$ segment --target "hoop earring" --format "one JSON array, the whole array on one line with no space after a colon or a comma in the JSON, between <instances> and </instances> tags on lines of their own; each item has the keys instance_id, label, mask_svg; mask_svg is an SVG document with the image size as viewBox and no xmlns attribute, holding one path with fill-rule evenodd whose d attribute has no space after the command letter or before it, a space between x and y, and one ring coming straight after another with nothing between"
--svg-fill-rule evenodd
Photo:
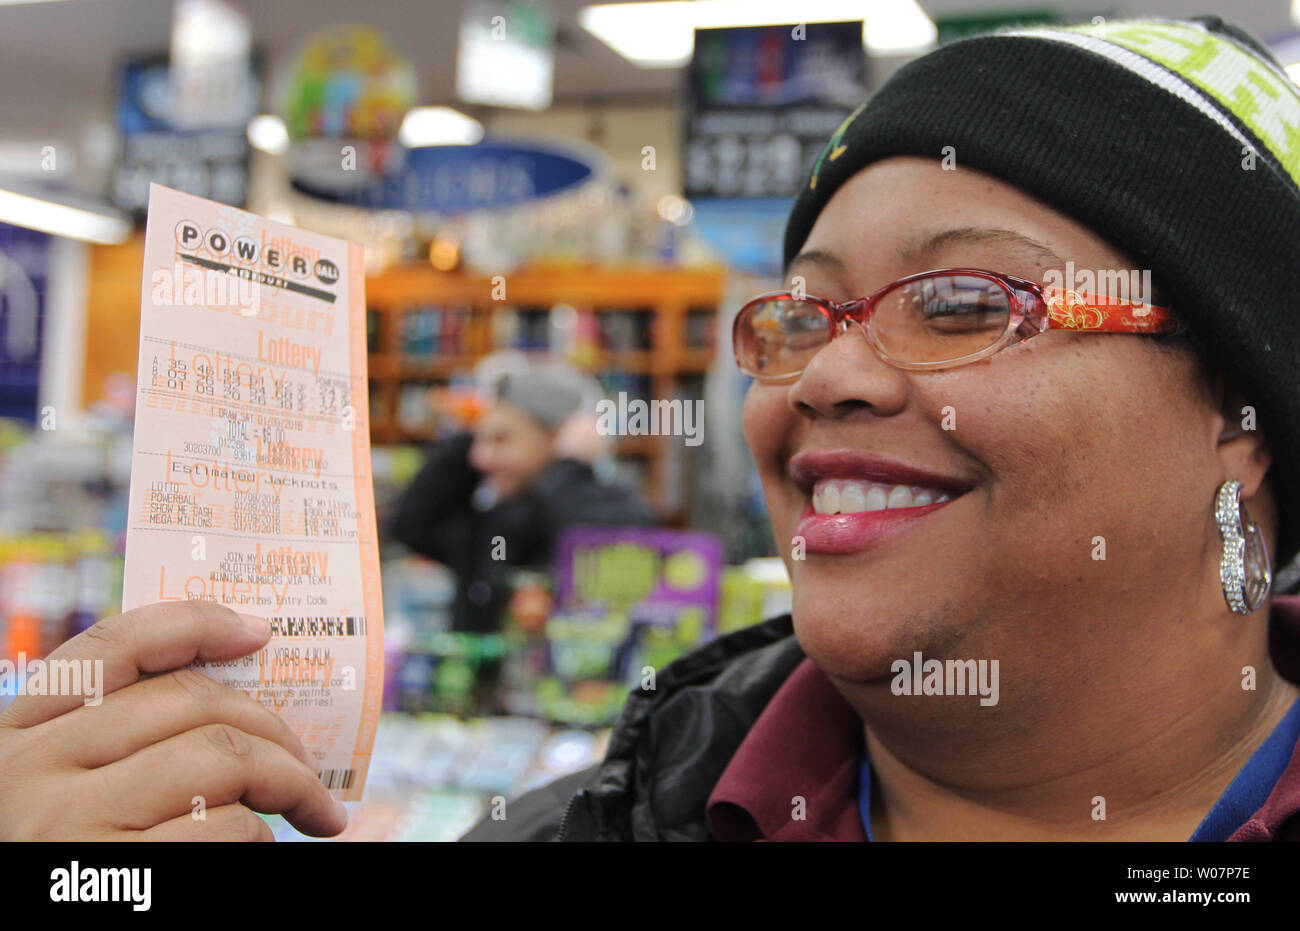
<instances>
[{"instance_id":1,"label":"hoop earring","mask_svg":"<svg viewBox=\"0 0 1300 931\"><path fill-rule=\"evenodd\" d=\"M1262 532L1252 520L1241 498L1242 483L1228 480L1220 486L1216 495L1215 514L1223 547L1220 571L1221 585L1226 602L1234 613L1244 615L1252 613L1262 606L1271 591L1272 577L1269 553Z\"/></svg>"}]
</instances>

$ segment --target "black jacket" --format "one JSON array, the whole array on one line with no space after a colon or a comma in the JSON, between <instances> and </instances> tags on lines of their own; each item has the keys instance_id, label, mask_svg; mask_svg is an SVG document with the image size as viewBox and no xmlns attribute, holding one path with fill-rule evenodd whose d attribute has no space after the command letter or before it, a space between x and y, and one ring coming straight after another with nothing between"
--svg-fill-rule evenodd
<instances>
[{"instance_id":1,"label":"black jacket","mask_svg":"<svg viewBox=\"0 0 1300 931\"><path fill-rule=\"evenodd\" d=\"M805 656L795 637L789 614L714 640L659 670L655 691L633 690L613 732L605 762L509 801L505 821L482 820L461 839L471 841L575 840L579 841L714 840L704 815L707 799L760 713ZM1295 753L1265 806L1232 836L1235 841L1300 841L1300 753ZM1274 596L1270 621L1272 661L1283 676L1300 685L1300 596Z\"/></svg>"},{"instance_id":2,"label":"black jacket","mask_svg":"<svg viewBox=\"0 0 1300 931\"><path fill-rule=\"evenodd\" d=\"M472 496L483 475L468 462L473 435L461 432L432 447L424 466L395 504L390 520L391 535L416 552L443 563L456 573L458 586L452 609L453 630L484 632L497 630L509 593L510 570L520 567L549 568L555 539L563 528L573 525L647 525L655 523L654 512L631 491L621 486L599 483L589 465L572 459L553 460L524 493L481 512L472 506ZM494 559L494 538L504 539L505 559Z\"/></svg>"},{"instance_id":3,"label":"black jacket","mask_svg":"<svg viewBox=\"0 0 1300 931\"><path fill-rule=\"evenodd\" d=\"M794 636L789 614L716 639L659 670L654 691L634 690L614 728L606 758L601 764L552 783L507 803L504 821L482 820L461 839L469 841L698 841L714 839L704 815L707 799L757 717L805 655Z\"/></svg>"}]
</instances>

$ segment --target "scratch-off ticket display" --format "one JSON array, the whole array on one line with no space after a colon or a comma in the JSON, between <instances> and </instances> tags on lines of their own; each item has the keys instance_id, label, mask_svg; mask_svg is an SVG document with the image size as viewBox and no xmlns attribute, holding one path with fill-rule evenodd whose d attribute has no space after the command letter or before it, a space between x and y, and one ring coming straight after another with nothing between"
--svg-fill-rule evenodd
<instances>
[{"instance_id":1,"label":"scratch-off ticket display","mask_svg":"<svg viewBox=\"0 0 1300 931\"><path fill-rule=\"evenodd\" d=\"M150 194L143 274L138 384L122 610L162 601L207 600L271 620L272 638L264 649L245 659L196 667L223 684L243 689L284 719L319 762L323 783L345 801L360 800L383 695L383 620L369 443L363 254L357 245L296 229L235 209L153 184Z\"/></svg>"}]
</instances>

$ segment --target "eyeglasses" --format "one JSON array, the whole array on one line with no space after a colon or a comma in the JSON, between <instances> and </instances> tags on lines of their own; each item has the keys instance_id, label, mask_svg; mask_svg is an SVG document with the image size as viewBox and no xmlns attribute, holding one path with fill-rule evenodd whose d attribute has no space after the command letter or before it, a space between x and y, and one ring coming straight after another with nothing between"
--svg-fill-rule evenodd
<instances>
[{"instance_id":1,"label":"eyeglasses","mask_svg":"<svg viewBox=\"0 0 1300 931\"><path fill-rule=\"evenodd\" d=\"M1174 332L1179 326L1170 310L1144 303L1045 286L1012 276L985 270L958 268L929 271L901 278L866 297L841 303L789 291L767 292L744 305L733 323L733 347L737 365L743 373L764 382L792 380L802 373L814 355L855 322L864 328L868 341L883 361L900 369L935 370L969 364L1052 329L1107 333L1153 334Z\"/></svg>"}]
</instances>

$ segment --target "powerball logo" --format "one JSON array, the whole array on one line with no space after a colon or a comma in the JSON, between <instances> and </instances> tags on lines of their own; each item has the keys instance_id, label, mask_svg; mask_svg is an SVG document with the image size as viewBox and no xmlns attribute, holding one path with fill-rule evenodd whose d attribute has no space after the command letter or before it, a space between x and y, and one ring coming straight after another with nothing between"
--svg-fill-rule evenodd
<instances>
[{"instance_id":1,"label":"powerball logo","mask_svg":"<svg viewBox=\"0 0 1300 931\"><path fill-rule=\"evenodd\" d=\"M333 304L337 293L329 289L339 283L340 271L337 263L283 236L268 238L265 233L260 240L248 235L232 236L220 228L204 229L194 221L182 220L175 227L178 260L212 271L309 296Z\"/></svg>"}]
</instances>

